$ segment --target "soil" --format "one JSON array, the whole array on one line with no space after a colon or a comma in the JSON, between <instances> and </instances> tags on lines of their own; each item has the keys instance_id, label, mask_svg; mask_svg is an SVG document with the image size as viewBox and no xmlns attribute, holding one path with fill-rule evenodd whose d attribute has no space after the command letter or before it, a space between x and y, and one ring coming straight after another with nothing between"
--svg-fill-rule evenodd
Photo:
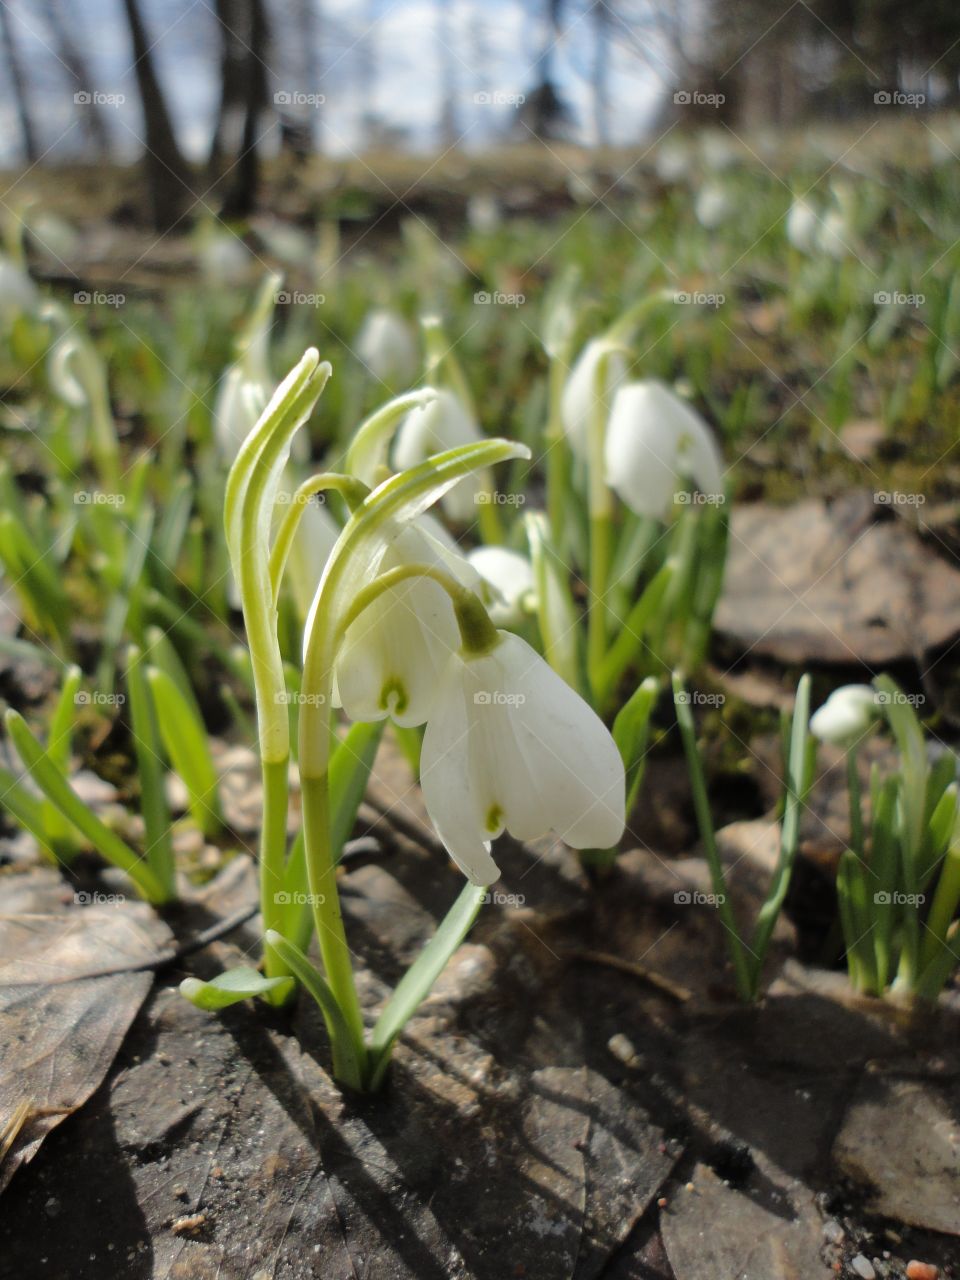
<instances>
[{"instance_id":1,"label":"soil","mask_svg":"<svg viewBox=\"0 0 960 1280\"><path fill-rule=\"evenodd\" d=\"M248 1003L212 1016L182 1000L175 985L187 972L207 977L257 949L257 918L184 960L161 967L103 1082L86 1104L57 1126L11 1181L0 1202L1 1280L202 1280L357 1280L461 1280L729 1280L870 1275L902 1278L911 1259L936 1265L944 1278L960 1274L957 1153L960 1140L956 1001L917 1026L888 1005L851 998L841 975L802 967L795 959L797 926L785 920L775 939L765 1000L749 1010L732 1001L720 927L711 907L695 905L706 869L698 857L665 858L644 849L625 855L611 874L591 885L570 853L550 844L534 850L506 845L498 894L402 1036L385 1090L375 1098L346 1097L331 1080L322 1026L307 996L286 1012ZM457 873L415 835L416 800L391 829L376 815L342 874L343 899L364 1008L371 1017L459 889ZM165 921L180 942L256 903L252 863L242 854ZM737 910L748 910L762 888L770 823L738 822L723 835ZM54 876L18 861L8 877ZM384 773L372 800L392 785Z\"/></svg>"}]
</instances>

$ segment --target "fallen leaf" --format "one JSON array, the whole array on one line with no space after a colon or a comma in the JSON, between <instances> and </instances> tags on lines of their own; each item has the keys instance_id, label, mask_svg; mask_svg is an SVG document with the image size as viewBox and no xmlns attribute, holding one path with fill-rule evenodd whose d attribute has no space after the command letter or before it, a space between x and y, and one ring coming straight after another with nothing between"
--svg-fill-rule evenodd
<instances>
[{"instance_id":1,"label":"fallen leaf","mask_svg":"<svg viewBox=\"0 0 960 1280\"><path fill-rule=\"evenodd\" d=\"M48 1132L85 1103L102 1081L154 978L150 970L130 971L166 948L172 935L149 907L114 893L86 907L64 902L63 883L54 871L38 868L18 882L15 893L5 894L6 913L0 916L0 1015L5 1030L0 1045L0 1145L8 1149L0 1167L0 1191L20 1165L32 1159Z\"/></svg>"},{"instance_id":2,"label":"fallen leaf","mask_svg":"<svg viewBox=\"0 0 960 1280\"><path fill-rule=\"evenodd\" d=\"M879 665L917 656L951 641L960 631L960 573L926 546L903 522L877 519L890 505L874 503L872 494L854 493L827 506L822 500L805 500L783 509L760 503L741 507L732 514L730 548L724 591L716 613L715 628L746 652L787 662L812 661Z\"/></svg>"}]
</instances>

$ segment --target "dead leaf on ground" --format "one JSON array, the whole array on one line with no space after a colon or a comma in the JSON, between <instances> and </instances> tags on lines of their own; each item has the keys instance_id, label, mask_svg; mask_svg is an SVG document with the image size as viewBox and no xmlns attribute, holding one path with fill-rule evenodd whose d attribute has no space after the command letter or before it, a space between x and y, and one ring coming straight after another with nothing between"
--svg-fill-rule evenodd
<instances>
[{"instance_id":1,"label":"dead leaf on ground","mask_svg":"<svg viewBox=\"0 0 960 1280\"><path fill-rule=\"evenodd\" d=\"M80 907L63 903L63 883L53 870L39 869L19 881L16 894L5 894L0 924L0 1012L5 1030L0 1045L0 1145L7 1149L0 1168L0 1191L6 1186L17 1167L33 1158L47 1133L88 1100L104 1078L128 1028L154 979L151 971L103 973L107 970L119 969L147 961L168 945L171 933L148 906L113 894L113 900Z\"/></svg>"},{"instance_id":2,"label":"dead leaf on ground","mask_svg":"<svg viewBox=\"0 0 960 1280\"><path fill-rule=\"evenodd\" d=\"M960 631L960 573L925 545L903 522L878 519L886 507L874 503L872 493L852 493L828 506L821 500L805 500L783 509L760 503L739 508L732 514L730 548L724 591L716 615L716 629L746 651L782 661L880 665L916 656L950 642Z\"/></svg>"}]
</instances>

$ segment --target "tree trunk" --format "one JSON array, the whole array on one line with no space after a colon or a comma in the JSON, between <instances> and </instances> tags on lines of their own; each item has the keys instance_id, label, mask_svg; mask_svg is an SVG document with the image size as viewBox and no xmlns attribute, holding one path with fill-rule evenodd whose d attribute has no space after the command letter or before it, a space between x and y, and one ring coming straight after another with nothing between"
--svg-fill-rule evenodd
<instances>
[{"instance_id":1,"label":"tree trunk","mask_svg":"<svg viewBox=\"0 0 960 1280\"><path fill-rule=\"evenodd\" d=\"M73 38L68 21L59 0L45 0L43 7L43 16L52 36L57 56L65 68L72 82L74 92L91 92L93 88L93 79L85 56ZM84 131L97 157L104 158L109 154L110 141L101 106L95 99L91 98L82 115Z\"/></svg>"},{"instance_id":2,"label":"tree trunk","mask_svg":"<svg viewBox=\"0 0 960 1280\"><path fill-rule=\"evenodd\" d=\"M171 120L151 56L151 46L138 5L138 0L123 0L131 37L138 87L143 111L146 153L144 160L150 198L153 226L160 231L168 231L179 221L187 207L196 200L191 188L189 169L177 143Z\"/></svg>"}]
</instances>

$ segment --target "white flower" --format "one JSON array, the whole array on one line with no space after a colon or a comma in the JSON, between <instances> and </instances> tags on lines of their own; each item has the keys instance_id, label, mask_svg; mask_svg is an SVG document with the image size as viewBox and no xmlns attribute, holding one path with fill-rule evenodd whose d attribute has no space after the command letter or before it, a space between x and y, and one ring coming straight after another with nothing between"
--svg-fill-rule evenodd
<instances>
[{"instance_id":1,"label":"white flower","mask_svg":"<svg viewBox=\"0 0 960 1280\"><path fill-rule=\"evenodd\" d=\"M695 215L702 226L709 231L715 229L728 219L734 208L732 200L726 190L718 183L709 183L700 190L695 203Z\"/></svg>"},{"instance_id":2,"label":"white flower","mask_svg":"<svg viewBox=\"0 0 960 1280\"><path fill-rule=\"evenodd\" d=\"M6 256L0 255L0 327L8 328L21 313L34 310L39 301L39 293L34 282L27 272Z\"/></svg>"},{"instance_id":3,"label":"white flower","mask_svg":"<svg viewBox=\"0 0 960 1280\"><path fill-rule=\"evenodd\" d=\"M815 712L810 721L810 731L821 741L840 746L848 746L864 735L878 718L877 695L872 686L863 684L853 684L838 688L830 694L826 702Z\"/></svg>"},{"instance_id":4,"label":"white flower","mask_svg":"<svg viewBox=\"0 0 960 1280\"><path fill-rule=\"evenodd\" d=\"M472 194L468 200L466 210L467 222L473 230L482 233L491 233L500 227L502 219L500 205L495 196L489 193L482 192Z\"/></svg>"},{"instance_id":5,"label":"white flower","mask_svg":"<svg viewBox=\"0 0 960 1280\"><path fill-rule=\"evenodd\" d=\"M231 463L263 411L270 394L266 380L251 374L245 362L241 361L228 368L221 381L213 408L213 427L216 444L224 463Z\"/></svg>"},{"instance_id":6,"label":"white flower","mask_svg":"<svg viewBox=\"0 0 960 1280\"><path fill-rule=\"evenodd\" d=\"M377 309L368 313L354 343L354 350L359 359L377 379L391 385L406 384L414 378L419 362L417 346L414 337L404 320L394 312L386 309Z\"/></svg>"},{"instance_id":7,"label":"white flower","mask_svg":"<svg viewBox=\"0 0 960 1280\"><path fill-rule=\"evenodd\" d=\"M490 842L507 829L517 840L531 840L553 829L573 848L609 848L619 841L625 825L625 782L623 762L612 737L595 712L521 638L501 631L499 642L490 652L474 657L458 650L447 664L425 733L421 758L421 780L426 807L444 845L470 881L480 885L494 882L500 874L490 852Z\"/></svg>"},{"instance_id":8,"label":"white flower","mask_svg":"<svg viewBox=\"0 0 960 1280\"><path fill-rule=\"evenodd\" d=\"M293 597L300 618L305 619L309 612L318 583L341 530L323 502L313 499L305 504L291 548L287 565Z\"/></svg>"},{"instance_id":9,"label":"white flower","mask_svg":"<svg viewBox=\"0 0 960 1280\"><path fill-rule=\"evenodd\" d=\"M459 632L449 595L438 583L424 576L405 580L384 592L350 624L336 658L336 699L351 719L372 722L390 716L400 725L409 727L424 723L430 715L442 673L459 643ZM402 532L386 553L380 565L381 574L403 564L419 563L441 568L472 589L479 579L444 533L443 539L434 536L435 522L423 517Z\"/></svg>"},{"instance_id":10,"label":"white flower","mask_svg":"<svg viewBox=\"0 0 960 1280\"><path fill-rule=\"evenodd\" d=\"M563 427L571 447L579 456L585 458L587 454L589 429L597 391L598 362L606 355L607 359L605 388L602 393L607 412L618 387L625 381L627 374L627 360L622 350L602 338L589 341L575 363L565 384L561 401L561 416Z\"/></svg>"},{"instance_id":11,"label":"white flower","mask_svg":"<svg viewBox=\"0 0 960 1280\"><path fill-rule=\"evenodd\" d=\"M819 228L819 219L813 207L803 198L795 198L786 217L785 228L787 237L792 246L803 253L810 253L816 248Z\"/></svg>"},{"instance_id":12,"label":"white flower","mask_svg":"<svg viewBox=\"0 0 960 1280\"><path fill-rule=\"evenodd\" d=\"M696 411L660 382L650 380L626 385L617 392L608 425L605 443L606 482L635 514L662 519L668 514L685 477L691 477L702 494L719 498L723 496L722 459L708 427Z\"/></svg>"},{"instance_id":13,"label":"white flower","mask_svg":"<svg viewBox=\"0 0 960 1280\"><path fill-rule=\"evenodd\" d=\"M830 256L838 260L844 258L849 253L848 242L851 237L851 230L846 216L841 209L830 209L825 214L819 227L817 241L819 248Z\"/></svg>"},{"instance_id":14,"label":"white flower","mask_svg":"<svg viewBox=\"0 0 960 1280\"><path fill-rule=\"evenodd\" d=\"M467 560L476 569L483 580L484 588L481 592L492 621L499 627L515 626L522 620L525 608L535 589L533 569L529 560L520 553L498 546L481 546L468 553Z\"/></svg>"},{"instance_id":15,"label":"white flower","mask_svg":"<svg viewBox=\"0 0 960 1280\"><path fill-rule=\"evenodd\" d=\"M483 436L473 418L456 394L447 389L438 389L434 399L425 405L411 410L400 425L394 448L394 464L399 471L421 464L430 455L481 440ZM470 522L476 515L476 496L484 486L482 477L470 476L450 490L442 500L443 508L452 519L462 523Z\"/></svg>"}]
</instances>

